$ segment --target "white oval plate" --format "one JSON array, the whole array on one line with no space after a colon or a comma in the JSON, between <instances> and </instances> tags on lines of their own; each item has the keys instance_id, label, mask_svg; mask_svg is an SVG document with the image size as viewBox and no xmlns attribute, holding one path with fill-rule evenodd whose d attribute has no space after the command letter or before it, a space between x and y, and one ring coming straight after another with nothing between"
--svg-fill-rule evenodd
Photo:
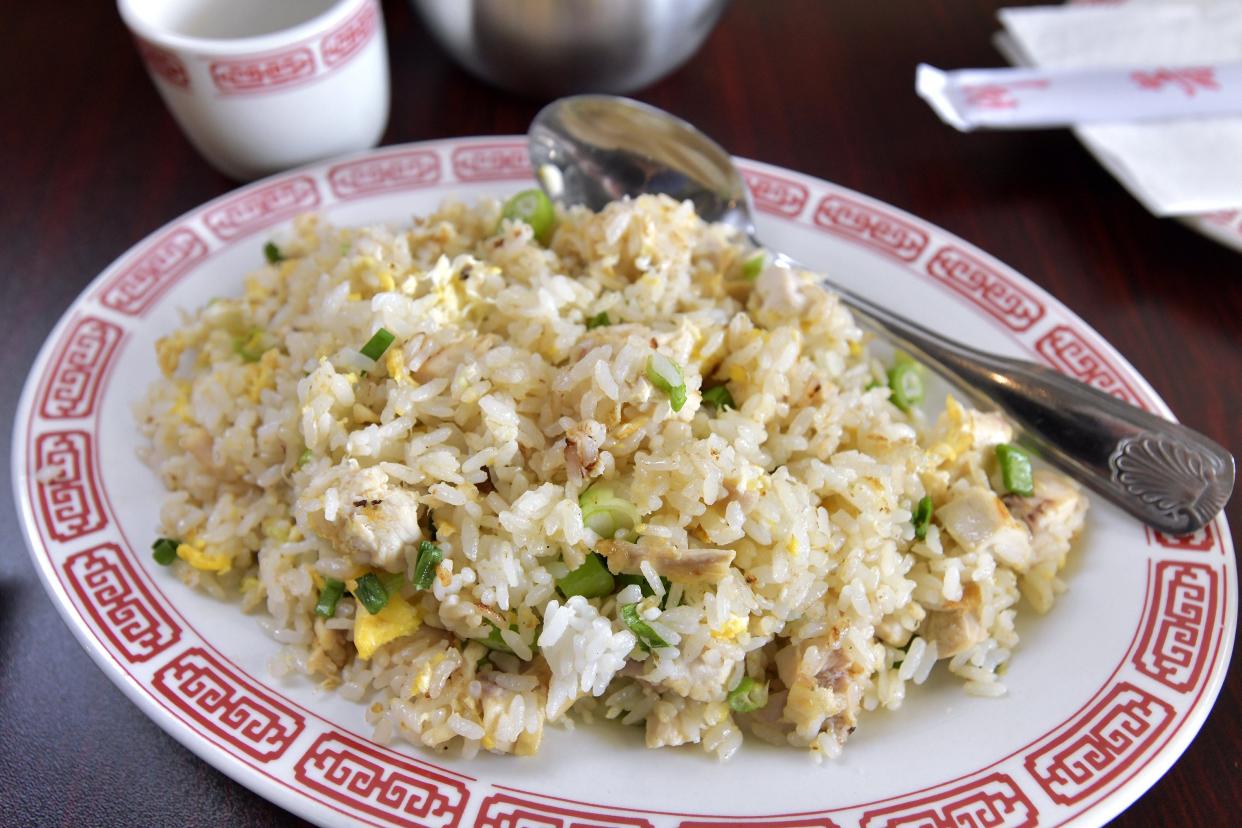
<instances>
[{"instance_id":1,"label":"white oval plate","mask_svg":"<svg viewBox=\"0 0 1242 828\"><path fill-rule=\"evenodd\" d=\"M292 215L314 209L340 224L400 221L431 210L443 199L507 193L531 184L523 138L458 139L387 148L275 176L217 199L173 221L123 255L84 290L48 338L27 381L14 425L12 474L17 503L36 567L65 620L100 667L157 724L219 770L289 810L323 825L644 826L763 824L809 826L1102 824L1138 797L1169 767L1197 732L1220 688L1231 651L1236 608L1234 552L1223 517L1191 538L1155 534L1098 500L1068 570L1069 590L1048 616L1020 615L1021 643L1005 680L1011 692L1001 699L972 698L944 677L912 691L901 711L867 715L840 759L817 767L801 752L748 743L730 763L719 764L695 749L645 751L639 729L605 725L550 731L538 758L479 757L469 762L405 746L393 750L373 743L360 706L319 691L307 680L276 680L264 666L275 648L252 617L188 589L150 559L162 486L134 454L139 438L129 407L157 374L153 341L177 324L177 309L198 307L214 295L240 292L243 274L261 263L261 245L284 232ZM757 163L743 162L765 242L829 273L859 292L970 343L1050 364L1134 403L1168 416L1168 408L1116 351L1046 292L973 246L897 209L823 181Z\"/></svg>"}]
</instances>

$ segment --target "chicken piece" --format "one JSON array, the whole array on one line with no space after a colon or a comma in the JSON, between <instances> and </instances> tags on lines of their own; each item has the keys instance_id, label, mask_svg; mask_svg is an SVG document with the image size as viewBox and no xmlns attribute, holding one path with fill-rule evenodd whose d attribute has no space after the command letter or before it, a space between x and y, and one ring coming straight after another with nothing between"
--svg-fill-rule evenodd
<instances>
[{"instance_id":1,"label":"chicken piece","mask_svg":"<svg viewBox=\"0 0 1242 828\"><path fill-rule=\"evenodd\" d=\"M1083 505L1085 498L1078 486L1068 477L1047 469L1039 468L1033 471L1033 497L1007 495L1002 499L1012 516L1026 524L1033 536L1038 536L1056 524L1068 525Z\"/></svg>"},{"instance_id":2,"label":"chicken piece","mask_svg":"<svg viewBox=\"0 0 1242 828\"><path fill-rule=\"evenodd\" d=\"M571 481L577 483L589 478L598 469L600 456L599 451L607 437L607 431L604 425L593 419L589 419L572 426L566 433L566 445L564 450L567 472Z\"/></svg>"},{"instance_id":3,"label":"chicken piece","mask_svg":"<svg viewBox=\"0 0 1242 828\"><path fill-rule=\"evenodd\" d=\"M638 572L643 561L650 563L657 573L667 578L674 583L686 584L703 583L716 583L724 578L735 555L732 550L716 549L683 549L662 538L648 537L640 544L617 540L601 540L595 550L607 558L610 571L614 573Z\"/></svg>"},{"instance_id":4,"label":"chicken piece","mask_svg":"<svg viewBox=\"0 0 1242 828\"><path fill-rule=\"evenodd\" d=\"M987 638L988 632L982 622L982 595L978 584L971 582L965 585L962 598L958 601L947 604L944 609L930 610L919 629L919 635L936 645L939 658L950 658L968 650Z\"/></svg>"},{"instance_id":5,"label":"chicken piece","mask_svg":"<svg viewBox=\"0 0 1242 828\"><path fill-rule=\"evenodd\" d=\"M1026 526L1016 521L1004 504L991 490L976 486L968 489L936 509L938 521L966 552L989 553L1019 572L1024 572L1032 561L1031 535Z\"/></svg>"},{"instance_id":6,"label":"chicken piece","mask_svg":"<svg viewBox=\"0 0 1242 828\"><path fill-rule=\"evenodd\" d=\"M996 412L984 412L975 410L969 412L969 428L971 435L973 448L984 449L1010 442L1013 438L1013 427L1004 416Z\"/></svg>"},{"instance_id":7,"label":"chicken piece","mask_svg":"<svg viewBox=\"0 0 1242 828\"><path fill-rule=\"evenodd\" d=\"M390 485L387 475L376 466L344 472L336 487L339 502L330 521L322 509L309 515L310 523L315 532L332 545L337 552L358 564L375 566L393 571L404 564L402 556L405 547L422 539L418 520L418 499L416 494L399 486Z\"/></svg>"},{"instance_id":8,"label":"chicken piece","mask_svg":"<svg viewBox=\"0 0 1242 828\"><path fill-rule=\"evenodd\" d=\"M804 282L799 273L788 268L783 267L767 266L759 275L755 283L753 295L758 299L758 314L782 317L795 317L805 309L809 298L803 293Z\"/></svg>"},{"instance_id":9,"label":"chicken piece","mask_svg":"<svg viewBox=\"0 0 1242 828\"><path fill-rule=\"evenodd\" d=\"M791 645L777 653L775 660L780 680L789 689L781 719L792 725L801 743L809 744L823 730L830 733L841 744L855 726L861 691L857 686L864 669L850 660L849 656L837 643L840 636L834 633Z\"/></svg>"}]
</instances>

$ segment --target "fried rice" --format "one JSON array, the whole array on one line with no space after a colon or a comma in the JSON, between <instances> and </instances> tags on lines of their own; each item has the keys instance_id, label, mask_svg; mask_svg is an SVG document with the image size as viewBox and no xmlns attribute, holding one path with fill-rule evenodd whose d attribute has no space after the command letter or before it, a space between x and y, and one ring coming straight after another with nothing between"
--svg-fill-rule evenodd
<instances>
[{"instance_id":1,"label":"fried rice","mask_svg":"<svg viewBox=\"0 0 1242 828\"><path fill-rule=\"evenodd\" d=\"M895 403L887 372L849 311L810 274L767 265L729 228L700 221L690 204L643 196L599 211L565 210L545 247L525 223L502 218L498 202L452 203L403 227L334 228L315 215L301 217L245 282L245 291L187 314L156 346L162 375L136 408L146 459L170 492L159 514L159 531L176 551L170 568L187 584L252 611L275 642L270 668L278 677L303 675L366 705L376 738L459 752L535 753L547 724L610 719L644 727L649 748L693 744L725 759L739 750L744 734L834 757L867 711L894 709L939 666L978 695L1004 694L1000 678L1018 641L1013 622L1021 602L1042 614L1064 587L1058 577L1088 506L1076 483L1037 466L1029 496L1006 493L995 448L1014 439L1000 415L969 410L950 397L936 418Z\"/></svg>"}]
</instances>

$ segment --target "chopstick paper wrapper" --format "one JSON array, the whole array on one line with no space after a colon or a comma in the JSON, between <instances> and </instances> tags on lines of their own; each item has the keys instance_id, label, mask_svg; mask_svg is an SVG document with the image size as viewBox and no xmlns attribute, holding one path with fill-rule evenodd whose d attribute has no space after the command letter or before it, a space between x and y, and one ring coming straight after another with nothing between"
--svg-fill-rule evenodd
<instances>
[{"instance_id":1,"label":"chopstick paper wrapper","mask_svg":"<svg viewBox=\"0 0 1242 828\"><path fill-rule=\"evenodd\" d=\"M916 75L916 90L945 122L960 130L1052 128L1088 123L1152 121L1242 114L1242 64L1186 67L1152 67L1058 70L1025 69L972 69L945 71L920 63Z\"/></svg>"}]
</instances>

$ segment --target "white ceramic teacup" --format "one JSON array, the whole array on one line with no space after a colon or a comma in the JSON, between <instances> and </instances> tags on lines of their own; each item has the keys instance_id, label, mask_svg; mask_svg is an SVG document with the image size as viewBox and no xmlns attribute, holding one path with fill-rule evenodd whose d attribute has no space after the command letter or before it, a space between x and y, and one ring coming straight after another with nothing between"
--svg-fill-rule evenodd
<instances>
[{"instance_id":1,"label":"white ceramic teacup","mask_svg":"<svg viewBox=\"0 0 1242 828\"><path fill-rule=\"evenodd\" d=\"M121 16L132 33L152 80L188 139L213 166L230 177L246 180L318 159L375 146L386 125L389 108L389 76L383 20L378 0L117 0Z\"/></svg>"}]
</instances>

